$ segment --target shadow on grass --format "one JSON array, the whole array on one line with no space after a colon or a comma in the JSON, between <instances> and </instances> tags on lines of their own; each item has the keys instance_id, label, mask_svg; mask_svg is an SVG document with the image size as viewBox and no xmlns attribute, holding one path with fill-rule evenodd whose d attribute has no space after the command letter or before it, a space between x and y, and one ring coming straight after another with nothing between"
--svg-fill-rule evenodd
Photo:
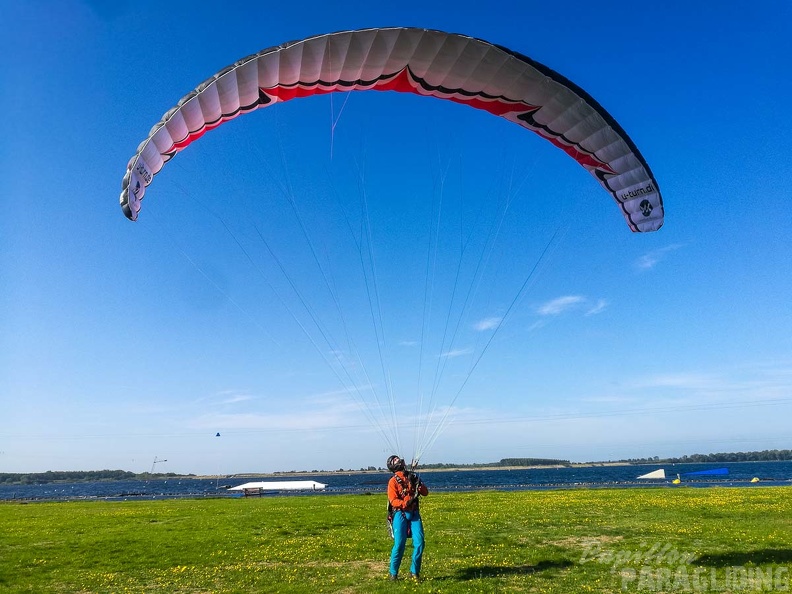
<instances>
[{"instance_id":1,"label":"shadow on grass","mask_svg":"<svg viewBox=\"0 0 792 594\"><path fill-rule=\"evenodd\" d=\"M693 560L694 565L721 567L742 566L750 563L757 564L788 563L792 562L792 549L759 549L759 550L743 552L731 552L708 554L704 554Z\"/></svg>"},{"instance_id":2,"label":"shadow on grass","mask_svg":"<svg viewBox=\"0 0 792 594\"><path fill-rule=\"evenodd\" d=\"M573 565L573 562L566 560L545 560L533 565L502 566L484 565L475 567L471 567L458 570L454 576L455 579L464 580L521 575L525 575L553 569L562 569Z\"/></svg>"}]
</instances>

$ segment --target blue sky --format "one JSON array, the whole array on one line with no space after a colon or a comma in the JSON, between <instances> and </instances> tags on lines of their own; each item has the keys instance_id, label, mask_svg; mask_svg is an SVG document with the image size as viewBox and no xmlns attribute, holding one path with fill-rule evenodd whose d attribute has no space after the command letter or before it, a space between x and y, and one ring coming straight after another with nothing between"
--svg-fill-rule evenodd
<instances>
[{"instance_id":1,"label":"blue sky","mask_svg":"<svg viewBox=\"0 0 792 594\"><path fill-rule=\"evenodd\" d=\"M67 1L1 2L8 26L2 38L0 174L4 182L0 230L0 472L115 468L149 471L156 456L160 472L224 473L381 466L393 448L412 456L417 393L428 394L442 368L431 410L449 421L423 455L423 462L482 462L521 456L592 460L791 447L792 364L790 164L788 153L792 61L786 31L792 11L787 2L721 3L714 9L687 4L502 2L495 11L478 3L315 4L107 3ZM153 125L178 99L222 67L266 47L331 31L393 25L426 27L462 33L512 48L556 70L587 90L623 125L649 162L665 197L666 226L652 234L631 234L616 207L590 176L556 148L516 126L462 106L393 94L357 93L295 101L244 116L206 135L170 162L148 190L139 222L131 223L122 214L117 200L127 161ZM385 338L377 349L360 263L352 242L365 196ZM300 299L339 336L349 334L361 360L321 344ZM399 412L399 439L385 438L368 417L388 404L388 384ZM474 298L463 316L449 296L474 285ZM339 380L337 360L361 376L353 393ZM440 238L427 299L425 270L432 236ZM268 256L256 227L282 261L297 295ZM343 320L328 295L317 260L338 292ZM471 255L458 282L453 273L465 238ZM453 343L441 341L446 320L459 328ZM487 243L487 228L500 220L497 242ZM509 316L488 345L491 329L509 310Z\"/></svg>"}]
</instances>

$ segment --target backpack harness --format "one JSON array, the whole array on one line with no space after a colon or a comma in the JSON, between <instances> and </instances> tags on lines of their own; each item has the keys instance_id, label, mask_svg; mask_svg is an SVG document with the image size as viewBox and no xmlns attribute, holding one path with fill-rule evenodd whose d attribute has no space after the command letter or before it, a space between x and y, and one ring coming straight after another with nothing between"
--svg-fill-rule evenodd
<instances>
[{"instance_id":1,"label":"backpack harness","mask_svg":"<svg viewBox=\"0 0 792 594\"><path fill-rule=\"evenodd\" d=\"M393 525L393 521L396 510L393 507L389 499L388 498L387 509L387 520L389 533L391 538L394 539ZM405 494L409 494L409 486L398 474L394 474L394 478L400 488L399 497L403 498ZM416 493L410 504L410 511L418 512L419 508L419 494L416 487ZM411 522L406 522L407 530L407 538L412 538ZM404 515L406 510L397 510L406 518Z\"/></svg>"}]
</instances>

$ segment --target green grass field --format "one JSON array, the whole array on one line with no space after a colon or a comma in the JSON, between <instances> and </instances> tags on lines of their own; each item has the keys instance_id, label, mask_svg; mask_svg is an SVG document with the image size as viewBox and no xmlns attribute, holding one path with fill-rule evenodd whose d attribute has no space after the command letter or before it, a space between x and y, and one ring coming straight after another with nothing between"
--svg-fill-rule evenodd
<instances>
[{"instance_id":1,"label":"green grass field","mask_svg":"<svg viewBox=\"0 0 792 594\"><path fill-rule=\"evenodd\" d=\"M355 495L111 502L95 501L20 504L11 502L0 504L0 592L174 592L186 593L211 592L543 592L565 594L581 592L740 592L789 590L792 576L792 491L787 487L683 489L679 488L452 493L432 494L421 506L428 540L421 583L386 580L390 541L385 528L385 495ZM410 542L401 574L408 574Z\"/></svg>"}]
</instances>

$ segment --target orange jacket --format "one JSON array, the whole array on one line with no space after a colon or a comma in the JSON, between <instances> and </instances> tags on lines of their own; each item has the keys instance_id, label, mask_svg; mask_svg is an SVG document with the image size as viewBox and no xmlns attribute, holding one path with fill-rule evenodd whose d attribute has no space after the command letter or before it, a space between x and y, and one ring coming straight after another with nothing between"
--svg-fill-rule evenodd
<instances>
[{"instance_id":1,"label":"orange jacket","mask_svg":"<svg viewBox=\"0 0 792 594\"><path fill-rule=\"evenodd\" d=\"M416 494L416 489L411 485L405 471L400 471L395 473L388 483L388 499L394 510L412 511L417 503ZM417 486L417 494L424 496L428 495L428 488L421 481Z\"/></svg>"}]
</instances>

